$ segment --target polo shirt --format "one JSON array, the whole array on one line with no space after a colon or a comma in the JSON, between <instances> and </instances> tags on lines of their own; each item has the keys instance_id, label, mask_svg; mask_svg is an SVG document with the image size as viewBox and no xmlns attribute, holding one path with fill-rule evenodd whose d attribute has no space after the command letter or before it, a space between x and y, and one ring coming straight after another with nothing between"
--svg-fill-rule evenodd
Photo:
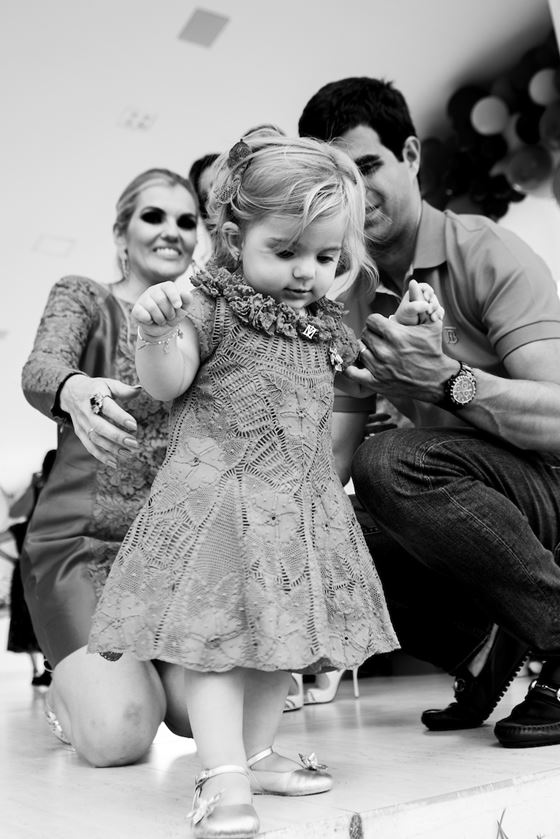
<instances>
[{"instance_id":1,"label":"polo shirt","mask_svg":"<svg viewBox=\"0 0 560 839\"><path fill-rule=\"evenodd\" d=\"M504 362L509 353L528 343L551 339L560 339L560 300L556 283L544 261L516 235L483 216L456 214L450 211L440 211L423 202L412 267L413 278L433 287L445 312L443 323L442 348L445 355L497 376L509 378ZM384 286L381 274L381 283L374 297L365 295L365 286L356 284L341 297L348 311L348 322L359 335L365 326L364 314L376 312L386 315L398 305L399 297ZM391 397L391 402L418 426L465 426L458 416L428 403Z\"/></svg>"}]
</instances>

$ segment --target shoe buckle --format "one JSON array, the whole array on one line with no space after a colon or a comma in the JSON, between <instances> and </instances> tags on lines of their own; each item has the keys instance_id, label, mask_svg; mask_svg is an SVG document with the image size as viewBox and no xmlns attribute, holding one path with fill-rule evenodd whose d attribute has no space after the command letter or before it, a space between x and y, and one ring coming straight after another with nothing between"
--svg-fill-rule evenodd
<instances>
[{"instance_id":1,"label":"shoe buckle","mask_svg":"<svg viewBox=\"0 0 560 839\"><path fill-rule=\"evenodd\" d=\"M543 683L538 681L538 679L534 679L530 684L529 688L529 692L533 690L534 688L538 688L553 695L556 700L560 703L560 688L556 688Z\"/></svg>"}]
</instances>

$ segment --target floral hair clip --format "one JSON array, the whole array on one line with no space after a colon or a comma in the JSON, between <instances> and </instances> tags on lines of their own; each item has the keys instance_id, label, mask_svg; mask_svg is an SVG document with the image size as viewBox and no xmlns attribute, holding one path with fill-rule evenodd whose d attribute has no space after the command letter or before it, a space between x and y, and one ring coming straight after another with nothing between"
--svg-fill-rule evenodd
<instances>
[{"instance_id":1,"label":"floral hair clip","mask_svg":"<svg viewBox=\"0 0 560 839\"><path fill-rule=\"evenodd\" d=\"M230 149L227 160L228 166L231 171L236 170L235 173L228 182L221 187L216 196L219 203L228 203L236 194L241 183L241 178L249 163L249 159L252 153L250 147L241 139Z\"/></svg>"}]
</instances>

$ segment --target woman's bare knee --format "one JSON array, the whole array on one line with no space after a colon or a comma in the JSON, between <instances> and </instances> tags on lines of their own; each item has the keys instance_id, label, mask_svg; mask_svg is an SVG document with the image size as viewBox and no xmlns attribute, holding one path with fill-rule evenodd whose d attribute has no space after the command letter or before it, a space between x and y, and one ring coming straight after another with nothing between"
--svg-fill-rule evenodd
<instances>
[{"instance_id":1,"label":"woman's bare knee","mask_svg":"<svg viewBox=\"0 0 560 839\"><path fill-rule=\"evenodd\" d=\"M125 657L116 662L107 662L99 656L89 655L83 647L61 661L54 671L53 684L56 706L53 710L59 715L61 724L79 754L94 766L115 766L133 763L142 758L150 746L166 711L165 695L159 678L152 664Z\"/></svg>"},{"instance_id":2,"label":"woman's bare knee","mask_svg":"<svg viewBox=\"0 0 560 839\"><path fill-rule=\"evenodd\" d=\"M150 747L159 727L159 718L137 702L128 702L125 706L117 708L107 708L104 713L89 714L84 718L80 718L72 720L72 742L78 753L94 766L103 767L125 765L137 762L144 756Z\"/></svg>"}]
</instances>

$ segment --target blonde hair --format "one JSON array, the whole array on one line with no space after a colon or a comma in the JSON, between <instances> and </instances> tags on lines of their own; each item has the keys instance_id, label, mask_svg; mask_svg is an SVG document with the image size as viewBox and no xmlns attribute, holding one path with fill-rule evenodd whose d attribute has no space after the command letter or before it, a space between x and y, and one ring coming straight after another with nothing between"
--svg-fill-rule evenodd
<instances>
[{"instance_id":1,"label":"blonde hair","mask_svg":"<svg viewBox=\"0 0 560 839\"><path fill-rule=\"evenodd\" d=\"M307 138L288 138L267 130L248 134L228 153L222 154L217 162L217 169L209 201L209 222L216 260L231 270L236 266L237 258L224 231L226 222L235 222L242 233L251 225L273 215L294 219L293 242L297 241L307 227L316 220L343 215L346 221L338 273L348 272L347 287L363 269L373 283L377 280L377 272L367 253L364 238L365 198L363 182L356 165L344 152L323 142Z\"/></svg>"}]
</instances>

